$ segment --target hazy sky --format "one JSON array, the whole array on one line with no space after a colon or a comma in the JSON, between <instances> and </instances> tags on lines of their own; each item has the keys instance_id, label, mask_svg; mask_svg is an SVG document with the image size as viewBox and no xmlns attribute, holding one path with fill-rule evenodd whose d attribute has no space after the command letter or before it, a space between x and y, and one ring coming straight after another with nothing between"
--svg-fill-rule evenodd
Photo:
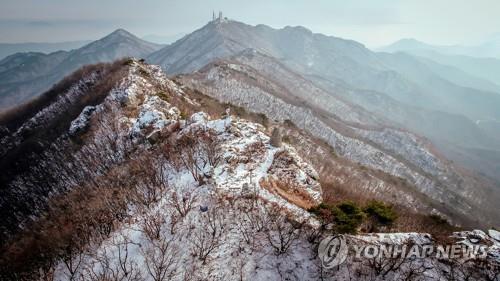
<instances>
[{"instance_id":1,"label":"hazy sky","mask_svg":"<svg viewBox=\"0 0 500 281\"><path fill-rule=\"evenodd\" d=\"M402 38L414 38L434 44L471 44L480 43L493 34L500 32L500 0L324 0L310 1L300 0L255 0L251 1L229 0L143 0L139 1L123 0L0 0L0 42L45 42L68 41L100 38L119 27L125 28L141 37L147 35L173 35L190 32L204 25L211 18L212 10L222 10L227 17L251 24L263 23L275 27L283 27L287 25L302 25L316 32L360 41L370 47L380 46Z\"/></svg>"}]
</instances>

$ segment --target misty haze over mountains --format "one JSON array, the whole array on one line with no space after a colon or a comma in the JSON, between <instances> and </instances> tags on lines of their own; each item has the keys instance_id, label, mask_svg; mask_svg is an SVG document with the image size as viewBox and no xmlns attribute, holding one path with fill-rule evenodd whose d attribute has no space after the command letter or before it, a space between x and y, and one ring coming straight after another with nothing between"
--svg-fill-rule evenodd
<instances>
[{"instance_id":1,"label":"misty haze over mountains","mask_svg":"<svg viewBox=\"0 0 500 281\"><path fill-rule=\"evenodd\" d=\"M426 257L417 262L419 274L446 280L458 267L462 275L455 280L483 280L491 275L489 264L500 263L500 233L496 229L500 216L500 47L499 37L475 47L429 45L409 38L373 51L356 41L316 33L302 26L288 26L278 29L263 24L251 25L214 14L212 21L177 39L151 35L140 38L121 28L96 41L0 46L0 55L10 54L0 61L0 209L3 219L0 226L0 278L30 280L50 276L58 281L121 276L137 280L195 280L219 280L238 275L253 280L323 280L328 273L335 280L352 280L352 272L364 272L358 280L410 280L414 273L413 262L381 270L376 265L347 260L348 266L324 272L316 251L322 236L347 233L354 243L434 245L438 243L462 243L486 246L486 259L461 266ZM465 231L471 228L489 229L488 233L479 230ZM111 268L117 258L120 268ZM393 233L382 237L377 232ZM21 52L8 53L15 47Z\"/></svg>"},{"instance_id":2,"label":"misty haze over mountains","mask_svg":"<svg viewBox=\"0 0 500 281\"><path fill-rule=\"evenodd\" d=\"M500 33L498 34L492 35L490 39L483 43L475 46L463 46L459 45L447 46L439 46L427 44L414 39L402 39L388 46L379 49L379 50L391 52L397 51L418 52L435 52L443 54L443 55L468 56L480 58L500 58L500 53L499 49L500 45Z\"/></svg>"},{"instance_id":3,"label":"misty haze over mountains","mask_svg":"<svg viewBox=\"0 0 500 281\"><path fill-rule=\"evenodd\" d=\"M147 42L137 37L124 30L119 29L99 40L89 43L78 49L67 51L59 51L48 54L30 52L26 53L18 53L7 57L0 62L0 108L4 108L21 103L49 89L52 85L60 80L65 76L85 65L101 62L110 62L123 57L143 57L160 48L163 45Z\"/></svg>"},{"instance_id":4,"label":"misty haze over mountains","mask_svg":"<svg viewBox=\"0 0 500 281\"><path fill-rule=\"evenodd\" d=\"M492 58L480 58L452 55L458 53L459 47L435 47L412 40L403 40L383 49L394 54L373 52L357 42L313 33L304 27L287 27L277 30L264 25L252 26L231 20L219 22L213 22L165 47L144 41L123 30L118 30L106 37L70 52L62 51L45 55L40 53L20 53L5 58L0 63L1 104L4 108L24 101L44 91L61 78L83 65L98 62L107 62L126 56L146 58L148 62L160 65L170 75L195 71L220 58L229 58L247 49L251 49L276 59L298 74L325 90L384 118L391 124L413 131L431 139L449 158L499 180L500 146L498 129L500 117L500 88L496 73L500 68L499 60ZM485 153L489 154L488 160L482 157ZM487 46L495 45L492 41Z\"/></svg>"}]
</instances>

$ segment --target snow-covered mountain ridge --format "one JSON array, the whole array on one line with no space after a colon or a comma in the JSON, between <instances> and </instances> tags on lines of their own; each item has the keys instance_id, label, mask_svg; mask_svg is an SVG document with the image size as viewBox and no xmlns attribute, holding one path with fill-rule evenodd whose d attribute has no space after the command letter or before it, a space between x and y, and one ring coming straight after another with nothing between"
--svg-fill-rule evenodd
<instances>
[{"instance_id":1,"label":"snow-covered mountain ridge","mask_svg":"<svg viewBox=\"0 0 500 281\"><path fill-rule=\"evenodd\" d=\"M48 90L52 85L81 67L90 64L109 62L126 57L145 57L163 46L142 40L130 33L122 29L118 29L107 36L70 51L59 51L48 54L38 53L18 53L1 60L0 61L0 108L5 109L25 102L35 97Z\"/></svg>"},{"instance_id":2,"label":"snow-covered mountain ridge","mask_svg":"<svg viewBox=\"0 0 500 281\"><path fill-rule=\"evenodd\" d=\"M322 201L317 172L299 157L294 149L286 144L281 147L272 146L263 126L233 117L229 114L224 117L211 119L205 112L197 112L184 119L180 110L168 102L169 98L160 98L153 88L163 84L169 91L168 96L176 96L195 106L197 102L184 94L183 89L166 78L158 67L145 65L135 62L131 67L130 74L103 104L97 106L93 112L117 111L122 133L132 137L136 146L151 150L162 138L175 138L174 142L191 135L204 136L208 133L215 141L210 143L219 148L220 161L211 164L202 159L206 156L199 150L195 160L200 177L195 177L192 170L166 163L164 171L169 188L164 191L158 201L145 209L132 209L130 220L115 231L100 244L92 245L84 254L73 257L73 261L79 263L79 267L68 267L68 263L60 263L55 272L57 278L68 280L75 278L89 278L91 272L97 276L120 275L127 273L145 280L154 280L160 273L172 280L198 279L219 280L237 276L245 280L276 280L283 278L294 280L317 280L327 276L343 279L349 275L347 267L336 272L319 270L320 264L308 239L319 229L320 223L297 203L307 201L314 205ZM433 242L424 234L402 233L376 236L351 236L351 243L364 239L368 243L419 243L428 244ZM285 195L287 190L269 189L266 181L278 181L294 187L292 192L301 195L299 202ZM387 274L395 278L405 276L413 269L412 265L404 265ZM85 109L77 120L92 119ZM442 265L427 270L437 276ZM126 108L136 108L133 114L123 116L118 112L132 112ZM455 234L468 241L469 233ZM350 266L363 268L364 266L351 261ZM116 270L115 266L121 262L125 269ZM484 236L485 242L492 238ZM186 205L179 203L180 197ZM82 124L79 120L72 125Z\"/></svg>"},{"instance_id":3,"label":"snow-covered mountain ridge","mask_svg":"<svg viewBox=\"0 0 500 281\"><path fill-rule=\"evenodd\" d=\"M119 118L121 124L133 139L146 139L152 141L159 134L163 138L168 138L174 127L179 131L175 132L176 138L181 138L186 135L210 133L213 139L213 149L219 149L220 157L216 167L212 164L201 163L198 167L201 177L208 177L205 182L210 182L214 190L230 193L255 192L271 201L276 201L299 213L304 213L275 194L260 187L261 180L278 179L294 185L297 189L306 192L312 204L318 204L322 201L321 194L321 188L318 182L318 176L314 169L300 158L293 147L286 145L275 147L270 144L270 137L266 135L265 129L262 125L243 120L236 119L229 114L225 118L212 120L207 114L201 111L194 114L186 119L182 119L180 110L156 95L148 88L152 86L137 73L145 71L155 78L160 85L166 85L172 91L171 95L181 97L193 105L199 107L196 102L184 95L182 89L178 87L164 75L159 67L136 64L132 65L131 74L123 83L128 86L112 94L116 99L128 101L125 106L136 106L139 112L138 116L126 117ZM276 166L280 155L287 155L289 161L285 167ZM188 178L189 171L183 170L179 176L180 180ZM250 190L241 190L245 183ZM173 170L168 174L176 174ZM184 185L181 181L177 185ZM86 116L86 112L81 113Z\"/></svg>"},{"instance_id":4,"label":"snow-covered mountain ridge","mask_svg":"<svg viewBox=\"0 0 500 281\"><path fill-rule=\"evenodd\" d=\"M288 70L282 65L271 58L259 54L246 52L228 61L218 61L193 74L180 76L180 80L184 83L222 101L236 104L254 112L266 114L270 119L284 121L288 119L300 128L325 141L332 147L338 155L376 170L381 170L387 173L404 179L413 185L416 191L427 196L427 200L446 203L433 204L437 210L452 217L458 214L469 217L472 222L476 217L470 210L481 211L491 217L491 223L496 216L491 213L495 200L488 202L494 194L494 188L490 184L463 172L435 151L429 142L409 132L385 125L382 120L332 94L328 94L301 77ZM371 188L367 184L359 188ZM477 197L478 192L484 194Z\"/></svg>"},{"instance_id":5,"label":"snow-covered mountain ridge","mask_svg":"<svg viewBox=\"0 0 500 281\"><path fill-rule=\"evenodd\" d=\"M253 235L244 231L257 231L248 224L271 211L282 220L288 216L296 221L317 227L319 222L295 202L302 202L315 206L322 201L321 190L315 170L301 159L293 148L287 145L276 147L270 144L270 137L265 134L263 126L227 115L220 119L211 119L205 112L198 112L186 119L182 118L180 110L168 102L169 98L156 95L158 88L168 91L168 95L180 98L194 106L200 106L184 94L183 90L166 78L158 67L144 65L134 61L131 66L129 76L98 106L85 108L79 117L73 121L69 131L72 135L80 134L92 128L92 119L97 113L115 112L115 119L120 125L120 134L129 136L139 149L148 149L156 145L159 139L173 138L178 140L190 135L203 136L210 133L212 148L218 150L213 157L221 157L216 163L204 163L205 152L197 150L192 168L178 167L171 163L164 163L162 173L166 174L169 187L156 204L144 211L132 210L132 222L120 228L94 252L74 257L83 266L76 268L67 267L63 262L57 269L56 276L63 280L74 278L88 278L90 269L97 274L107 274L99 258L109 258L112 263L119 253L115 251L130 251L130 274L140 274L146 280L151 280L145 269L153 262L144 255L156 250L156 245L142 228L147 217L157 214L169 219L160 227L166 229L175 219L180 219L173 232L162 231L158 243L171 243L168 254L175 254L175 267L171 265L166 268L173 279L180 280L190 274L214 280L232 275L238 267L245 278L276 278L276 273L265 267L267 262L276 263L278 259L262 245L254 245L262 250L254 252L249 246L238 259L233 258L236 250L240 248L244 235ZM293 246L299 247L289 261L302 262L308 245L296 239L300 229L293 232ZM217 241L204 241L204 227L209 227L207 220L212 216L217 219L214 230L217 234ZM177 214L173 203L178 196L191 201L185 213ZM200 268L197 260L202 258L203 250L191 239L198 239L200 243L210 243L211 250ZM285 182L291 190L278 190L277 184L264 187L265 183ZM260 264L265 268L255 272L252 268ZM304 272L314 265L304 263ZM201 251L195 259L192 252L197 250ZM235 225L234 218L241 219L240 225ZM261 244L264 240L255 242ZM290 197L284 196L288 192Z\"/></svg>"},{"instance_id":6,"label":"snow-covered mountain ridge","mask_svg":"<svg viewBox=\"0 0 500 281\"><path fill-rule=\"evenodd\" d=\"M473 122L486 116L495 119L498 114L499 97L496 93L483 90L483 83L464 73L454 75L450 69L442 70L440 66L431 66L414 57L398 54L375 53L356 42L312 32L303 27L288 27L277 29L264 25L253 26L234 20L213 21L172 44L153 53L147 58L148 62L159 65L170 74L188 74L201 69L205 66L220 59L229 59L249 49L273 58L307 80L323 88L325 93L340 96L346 101L372 112L371 116L375 116L393 125L426 137L450 160L498 182L498 142L491 130L477 125ZM302 98L322 100L321 109L327 108L331 100L321 95L316 98L316 92L311 92ZM270 71L268 76L272 78L278 77L283 73ZM462 86L464 81L473 81L474 87ZM345 109L347 118L353 117L353 113ZM301 90L301 83L295 83L294 89Z\"/></svg>"},{"instance_id":7,"label":"snow-covered mountain ridge","mask_svg":"<svg viewBox=\"0 0 500 281\"><path fill-rule=\"evenodd\" d=\"M50 144L29 172L43 170L42 176L50 178L55 174L53 186L61 187L35 199L25 195L24 200L40 202L77 189L97 193L105 203L105 211L94 226L79 230L78 236L69 238L74 247L59 249L51 262L39 267L36 272L43 277L51 276L57 280L93 280L129 278L133 280L217 280L237 278L241 280L320 280L324 278L347 280L353 271L365 272L380 279L409 277L413 268L407 263L383 276L363 261L351 261L341 270L324 270L316 252L317 242L331 232L307 209L322 202L323 192L318 171L300 156L307 152L314 155L314 150L279 142L269 136L269 128L237 117L223 107L216 113L202 100L192 96L190 88L167 78L160 67L149 65L135 59L124 61L118 80L109 79L108 72L89 72L56 99L22 124L10 137L22 142L29 132L57 120L73 104L89 95L102 80L118 81L105 96L94 103L79 106L80 113L67 122L64 132ZM398 243L431 240L426 234L389 234ZM20 174L11 184L12 188L29 189L30 178ZM375 244L387 242L381 233L380 237L352 236L353 241L364 239ZM449 267L445 262L426 269L436 276ZM49 247L43 247L44 258L54 257ZM466 268L480 277L484 270L472 268ZM382 182L376 187L384 190L390 187L390 183ZM125 204L118 213L113 199ZM69 225L56 225L57 230L65 233ZM84 210L86 218L98 205ZM484 244L496 238L484 235ZM108 213L121 219L106 220ZM106 189L116 186L111 195L107 195ZM373 280L362 274L357 280ZM493 243L490 250L495 253L497 244ZM456 236L468 238L468 232ZM358 169L350 176L357 178ZM126 200L119 201L124 191ZM368 167L363 173L373 173ZM311 140L303 137L304 144Z\"/></svg>"}]
</instances>

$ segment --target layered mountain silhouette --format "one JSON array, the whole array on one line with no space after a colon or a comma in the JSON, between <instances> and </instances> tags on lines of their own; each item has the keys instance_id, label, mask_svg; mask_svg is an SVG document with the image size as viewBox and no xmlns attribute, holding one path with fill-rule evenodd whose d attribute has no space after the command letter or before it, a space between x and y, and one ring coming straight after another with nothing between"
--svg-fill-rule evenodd
<instances>
[{"instance_id":1,"label":"layered mountain silhouette","mask_svg":"<svg viewBox=\"0 0 500 281\"><path fill-rule=\"evenodd\" d=\"M443 236L449 244L453 237L471 245L487 245L487 261L498 264L499 231L491 229L487 234L479 230L455 232L461 227L492 227L500 216L500 93L499 86L485 75L477 75L471 68L409 52L373 52L358 42L314 33L303 27L272 28L264 25L253 26L215 16L213 21L169 45L155 45L121 29L73 51L16 53L0 61L0 106L8 109L0 111L0 198L0 247L7 250L0 257L0 276L4 271L17 281L20 271L27 276L78 276L114 274L109 262L119 261L124 278L143 280L141 269L131 276L133 263L164 262L157 250L188 266L178 267L184 279L208 280L222 272L243 276L243 263L232 263L238 258L256 258L245 271L256 280L293 279L316 279L324 273L317 271L316 245L324 234L349 233L354 240L387 244L390 234L399 246L403 240L427 246ZM424 258L421 266L434 265L428 276L448 275L447 261ZM487 272L489 264L481 259L461 269L465 277L468 271ZM392 267L387 279L409 279ZM350 279L355 267L331 278ZM85 264L73 270L74 258ZM377 236L379 231L395 233ZM371 233L363 238L355 233ZM294 273L291 279L282 272ZM170 253L170 245L178 246Z\"/></svg>"},{"instance_id":2,"label":"layered mountain silhouette","mask_svg":"<svg viewBox=\"0 0 500 281\"><path fill-rule=\"evenodd\" d=\"M88 44L78 49L70 51L59 51L51 54L35 53L31 52L27 53L18 53L10 56L0 61L0 108L5 108L11 105L21 103L41 93L49 88L55 83L67 75L84 65L102 62L110 62L123 57L145 57L162 46L145 41L122 29L119 29L101 39Z\"/></svg>"},{"instance_id":3,"label":"layered mountain silhouette","mask_svg":"<svg viewBox=\"0 0 500 281\"><path fill-rule=\"evenodd\" d=\"M447 55L455 55L468 56L480 58L500 58L500 34L495 34L480 44L472 46L454 45L434 45L425 43L412 38L407 38L399 40L387 46L380 48L380 50L391 52L397 51L418 52L424 51L431 52L436 52Z\"/></svg>"},{"instance_id":4,"label":"layered mountain silhouette","mask_svg":"<svg viewBox=\"0 0 500 281\"><path fill-rule=\"evenodd\" d=\"M418 57L402 54L376 53L353 41L314 33L302 27L286 27L282 29L276 29L263 25L252 26L234 21L215 21L150 55L147 61L161 66L170 74L188 73L198 70L215 59L234 56L246 50L251 49L278 60L291 70L320 86L327 91L342 96L347 100L398 124L403 127L427 136L439 145L446 146L449 152L447 156L473 167L482 160L475 157L469 161L464 161L464 157L456 158L454 151L479 148L489 150L494 153L500 149L496 136L478 126L476 120L499 120L500 96L498 87L493 83L477 77L452 66L447 66ZM494 169L487 173L493 177L498 172ZM450 149L450 144L459 144L457 148Z\"/></svg>"},{"instance_id":5,"label":"layered mountain silhouette","mask_svg":"<svg viewBox=\"0 0 500 281\"><path fill-rule=\"evenodd\" d=\"M287 27L277 30L264 25L252 26L234 21L213 22L172 44L150 55L148 59L151 63L158 64L171 74L186 73L199 69L216 58L228 57L249 48L278 59L296 72L310 76L319 76L337 82L344 82L353 88L378 91L407 104L425 107L452 113L464 114L473 119L486 115L497 118L500 100L496 93L477 91L456 85L439 76L423 63L409 56L374 53L357 42L314 33L302 27ZM468 99L473 98L478 107L471 107ZM484 106L479 110L479 105ZM463 74L461 78L468 75Z\"/></svg>"},{"instance_id":6,"label":"layered mountain silhouette","mask_svg":"<svg viewBox=\"0 0 500 281\"><path fill-rule=\"evenodd\" d=\"M58 42L52 43L36 43L38 42L30 43L0 43L0 60L10 55L15 54L21 52L31 52L50 53L58 51L68 51L80 48L87 44L92 43L88 39L83 41Z\"/></svg>"},{"instance_id":7,"label":"layered mountain silhouette","mask_svg":"<svg viewBox=\"0 0 500 281\"><path fill-rule=\"evenodd\" d=\"M500 83L500 77L498 74L500 71L500 57L476 57L472 55L464 55L446 51L441 48L430 46L415 40L408 40L399 41L391 45L378 49L381 51L393 53L400 52L404 52L416 56L428 59L443 65L455 67L466 72L470 75L490 81L494 83L497 88ZM497 45L496 49L500 49ZM460 83L457 79L456 83Z\"/></svg>"},{"instance_id":8,"label":"layered mountain silhouette","mask_svg":"<svg viewBox=\"0 0 500 281\"><path fill-rule=\"evenodd\" d=\"M50 54L32 53L15 54L0 62L0 106L4 107L24 101L38 94L72 71L85 64L110 61L124 56L145 57L149 63L160 65L169 75L186 74L194 72L219 59L227 59L251 50L263 55L264 60L275 60L292 72L326 93L339 97L366 113L360 115L372 114L383 123L415 132L428 138L445 151L447 157L473 168L482 167L480 171L491 177L498 178L497 157L500 147L495 129L500 118L500 88L495 83L459 64L448 64L444 61L435 61L431 58L402 53L379 53L371 51L358 42L314 33L303 27L286 27L278 30L265 25L253 26L231 20L215 20L170 45L162 46L144 41L124 30L118 30L106 37L71 52L58 52ZM477 165L486 161L482 155L485 150L490 156L487 165ZM310 95L302 98L321 100L326 104L329 100ZM283 77L273 77L278 81Z\"/></svg>"}]
</instances>

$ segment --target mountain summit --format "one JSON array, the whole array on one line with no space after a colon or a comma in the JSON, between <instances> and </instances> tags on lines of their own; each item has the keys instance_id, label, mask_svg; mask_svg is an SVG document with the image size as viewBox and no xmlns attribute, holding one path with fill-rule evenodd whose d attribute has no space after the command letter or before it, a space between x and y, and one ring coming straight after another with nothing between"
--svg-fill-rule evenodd
<instances>
[{"instance_id":1,"label":"mountain summit","mask_svg":"<svg viewBox=\"0 0 500 281\"><path fill-rule=\"evenodd\" d=\"M307 67L319 67L324 65L332 59L342 60L342 54L349 51L356 60L376 63L376 58L362 45L357 42L319 34L315 34L303 27L287 27L280 29L274 29L265 25L252 26L233 20L226 20L222 22L213 21L176 42L152 54L147 58L150 62L160 65L169 73L186 73L200 68L217 58L221 58L236 54L248 48L254 49L262 53L300 65ZM326 53L330 55L321 57Z\"/></svg>"},{"instance_id":2,"label":"mountain summit","mask_svg":"<svg viewBox=\"0 0 500 281\"><path fill-rule=\"evenodd\" d=\"M127 56L140 57L144 57L157 50L163 46L161 45L149 42L141 39L129 32L123 29L118 29L108 35L81 48L74 51L72 55L83 56L88 56L86 59L93 61L92 63L98 62L100 58L105 59L105 61L110 61Z\"/></svg>"},{"instance_id":3,"label":"mountain summit","mask_svg":"<svg viewBox=\"0 0 500 281\"><path fill-rule=\"evenodd\" d=\"M102 62L109 62L126 57L135 57L142 58L161 48L162 45L151 43L143 40L123 29L119 29L98 40L88 44L80 48L68 52L62 51L49 54L35 53L21 53L10 56L0 61L0 109L27 101L31 98L38 95L47 90L55 83L67 75L84 65Z\"/></svg>"}]
</instances>

